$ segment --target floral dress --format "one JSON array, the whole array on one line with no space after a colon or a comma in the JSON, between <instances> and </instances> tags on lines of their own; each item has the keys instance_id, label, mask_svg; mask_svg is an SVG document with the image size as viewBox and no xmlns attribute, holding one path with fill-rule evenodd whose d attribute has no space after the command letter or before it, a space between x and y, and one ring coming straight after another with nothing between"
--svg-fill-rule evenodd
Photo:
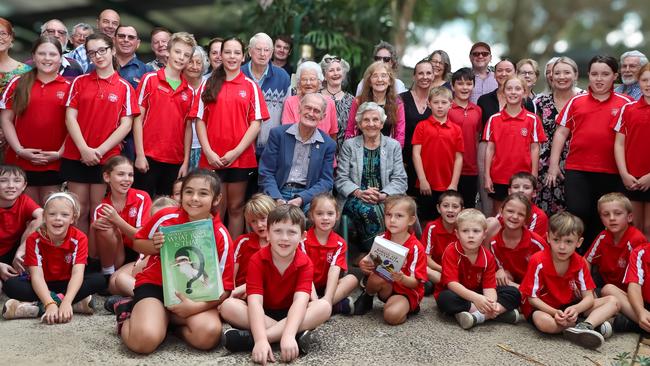
<instances>
[{"instance_id":1,"label":"floral dress","mask_svg":"<svg viewBox=\"0 0 650 366\"><path fill-rule=\"evenodd\" d=\"M29 71L33 68L28 65L23 63L19 63L18 67L17 67L11 71L7 72L0 72L0 95L4 92L5 87L14 76L22 74Z\"/></svg>"}]
</instances>

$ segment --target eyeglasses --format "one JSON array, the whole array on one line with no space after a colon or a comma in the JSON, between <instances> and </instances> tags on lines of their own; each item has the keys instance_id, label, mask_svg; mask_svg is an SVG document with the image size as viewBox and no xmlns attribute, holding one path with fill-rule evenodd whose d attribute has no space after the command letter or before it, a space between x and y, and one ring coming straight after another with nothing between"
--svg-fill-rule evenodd
<instances>
[{"instance_id":1,"label":"eyeglasses","mask_svg":"<svg viewBox=\"0 0 650 366\"><path fill-rule=\"evenodd\" d=\"M3 31L1 32L0 33L0 39L5 39L10 37L11 35L12 34Z\"/></svg>"},{"instance_id":2,"label":"eyeglasses","mask_svg":"<svg viewBox=\"0 0 650 366\"><path fill-rule=\"evenodd\" d=\"M319 79L315 78L302 78L299 80L301 84L309 84L319 82Z\"/></svg>"},{"instance_id":3,"label":"eyeglasses","mask_svg":"<svg viewBox=\"0 0 650 366\"><path fill-rule=\"evenodd\" d=\"M479 51L475 52L473 52L470 54L474 57L488 57L490 54L490 52L484 51L481 52Z\"/></svg>"},{"instance_id":4,"label":"eyeglasses","mask_svg":"<svg viewBox=\"0 0 650 366\"><path fill-rule=\"evenodd\" d=\"M118 33L117 36L118 39L128 39L130 41L136 40L138 37L134 35L129 35L121 33Z\"/></svg>"},{"instance_id":5,"label":"eyeglasses","mask_svg":"<svg viewBox=\"0 0 650 366\"><path fill-rule=\"evenodd\" d=\"M53 36L57 34L61 36L67 35L67 31L65 30L46 29L45 29L44 32L45 33Z\"/></svg>"},{"instance_id":6,"label":"eyeglasses","mask_svg":"<svg viewBox=\"0 0 650 366\"><path fill-rule=\"evenodd\" d=\"M328 56L330 57L326 57L322 60L327 64L328 64L332 62L339 62L341 61L341 57L335 56Z\"/></svg>"},{"instance_id":7,"label":"eyeglasses","mask_svg":"<svg viewBox=\"0 0 650 366\"><path fill-rule=\"evenodd\" d=\"M374 56L374 61L383 61L384 63L388 63L392 61L392 57L390 56Z\"/></svg>"},{"instance_id":8,"label":"eyeglasses","mask_svg":"<svg viewBox=\"0 0 650 366\"><path fill-rule=\"evenodd\" d=\"M388 79L390 78L389 74L387 73L373 73L370 78L371 80Z\"/></svg>"},{"instance_id":9,"label":"eyeglasses","mask_svg":"<svg viewBox=\"0 0 650 366\"><path fill-rule=\"evenodd\" d=\"M521 71L517 74L524 76L531 76L535 75L535 72L531 71Z\"/></svg>"},{"instance_id":10,"label":"eyeglasses","mask_svg":"<svg viewBox=\"0 0 650 366\"><path fill-rule=\"evenodd\" d=\"M89 58L93 58L97 56L97 55L101 56L105 55L110 48L111 47L101 47L96 50L88 51L87 50L87 55Z\"/></svg>"}]
</instances>

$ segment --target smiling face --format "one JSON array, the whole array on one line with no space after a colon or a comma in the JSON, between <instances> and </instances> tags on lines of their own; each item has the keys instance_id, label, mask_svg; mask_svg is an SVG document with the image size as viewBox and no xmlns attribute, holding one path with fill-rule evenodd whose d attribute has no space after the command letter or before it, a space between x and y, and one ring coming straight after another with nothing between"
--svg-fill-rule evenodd
<instances>
[{"instance_id":1,"label":"smiling face","mask_svg":"<svg viewBox=\"0 0 650 366\"><path fill-rule=\"evenodd\" d=\"M58 40L62 47L66 47L67 45L68 35L67 30L64 24L57 20L51 20L45 24L44 31L43 29L42 35L46 35L49 36L54 37Z\"/></svg>"},{"instance_id":2,"label":"smiling face","mask_svg":"<svg viewBox=\"0 0 650 366\"><path fill-rule=\"evenodd\" d=\"M559 91L565 91L570 89L574 86L577 79L577 75L572 66L566 63L562 62L558 62L553 66L552 71L552 81L553 89Z\"/></svg>"},{"instance_id":3,"label":"smiling face","mask_svg":"<svg viewBox=\"0 0 650 366\"><path fill-rule=\"evenodd\" d=\"M266 67L269 62L271 58L273 53L273 49L272 44L266 42L260 38L254 44L249 47L249 54L254 65L262 67Z\"/></svg>"},{"instance_id":4,"label":"smiling face","mask_svg":"<svg viewBox=\"0 0 650 366\"><path fill-rule=\"evenodd\" d=\"M324 76L328 86L335 87L341 85L346 75L344 70L341 64L341 62L337 61L331 61L328 65Z\"/></svg>"},{"instance_id":5,"label":"smiling face","mask_svg":"<svg viewBox=\"0 0 650 366\"><path fill-rule=\"evenodd\" d=\"M75 48L76 48L85 43L86 38L93 32L92 29L84 29L80 27L77 27L71 37L71 41L74 47Z\"/></svg>"},{"instance_id":6,"label":"smiling face","mask_svg":"<svg viewBox=\"0 0 650 366\"><path fill-rule=\"evenodd\" d=\"M489 64L491 60L491 54L489 50L483 46L477 46L471 51L470 56L470 61L474 70L482 70L486 68Z\"/></svg>"},{"instance_id":7,"label":"smiling face","mask_svg":"<svg viewBox=\"0 0 650 366\"><path fill-rule=\"evenodd\" d=\"M74 221L74 210L72 202L65 198L59 197L61 198L54 198L49 201L46 206L43 213L43 219L49 239L56 242L62 241L66 236L69 227Z\"/></svg>"},{"instance_id":8,"label":"smiling face","mask_svg":"<svg viewBox=\"0 0 650 366\"><path fill-rule=\"evenodd\" d=\"M22 175L10 173L5 173L0 176L0 200L13 204L14 201L22 194L26 187L27 183L25 179Z\"/></svg>"},{"instance_id":9,"label":"smiling face","mask_svg":"<svg viewBox=\"0 0 650 366\"><path fill-rule=\"evenodd\" d=\"M161 60L165 60L169 55L168 47L168 43L171 37L171 35L165 31L160 31L153 35L151 39L151 47L157 59Z\"/></svg>"},{"instance_id":10,"label":"smiling face","mask_svg":"<svg viewBox=\"0 0 650 366\"><path fill-rule=\"evenodd\" d=\"M416 65L414 72L414 78L415 84L418 88L427 90L431 87L434 76L434 68L432 64L428 62L423 62Z\"/></svg>"},{"instance_id":11,"label":"smiling face","mask_svg":"<svg viewBox=\"0 0 650 366\"><path fill-rule=\"evenodd\" d=\"M222 42L213 42L210 47L209 53L209 57L210 63L212 68L215 69L222 64L221 52L221 48Z\"/></svg>"},{"instance_id":12,"label":"smiling face","mask_svg":"<svg viewBox=\"0 0 650 366\"><path fill-rule=\"evenodd\" d=\"M515 230L520 229L524 226L527 216L527 209L526 205L522 202L516 199L510 199L505 203L501 209L501 214L503 218L504 225L507 229L511 230Z\"/></svg>"},{"instance_id":13,"label":"smiling face","mask_svg":"<svg viewBox=\"0 0 650 366\"><path fill-rule=\"evenodd\" d=\"M208 179L197 177L186 182L181 194L181 206L187 213L191 221L208 218L211 217L211 210L218 205L221 198L221 195L215 197L215 195L211 188Z\"/></svg>"},{"instance_id":14,"label":"smiling face","mask_svg":"<svg viewBox=\"0 0 650 366\"><path fill-rule=\"evenodd\" d=\"M311 207L310 214L316 228L323 232L327 232L332 231L334 227L338 218L336 207L336 203L330 199L319 199L316 204L317 205Z\"/></svg>"},{"instance_id":15,"label":"smiling face","mask_svg":"<svg viewBox=\"0 0 650 366\"><path fill-rule=\"evenodd\" d=\"M639 84L642 92L645 98L650 98L650 71L645 71L640 75L639 80Z\"/></svg>"},{"instance_id":16,"label":"smiling face","mask_svg":"<svg viewBox=\"0 0 650 366\"><path fill-rule=\"evenodd\" d=\"M373 139L377 138L381 133L381 129L383 128L384 124L381 119L379 112L374 110L369 110L363 113L361 120L359 124L359 128L364 138Z\"/></svg>"},{"instance_id":17,"label":"smiling face","mask_svg":"<svg viewBox=\"0 0 650 366\"><path fill-rule=\"evenodd\" d=\"M54 74L58 73L61 63L61 50L56 46L52 43L46 42L39 45L35 51L33 55L33 62L39 73L48 74Z\"/></svg>"},{"instance_id":18,"label":"smiling face","mask_svg":"<svg viewBox=\"0 0 650 366\"><path fill-rule=\"evenodd\" d=\"M435 78L444 78L443 72L444 74L445 65L440 54L434 54L431 58L430 62L433 67L433 70Z\"/></svg>"},{"instance_id":19,"label":"smiling face","mask_svg":"<svg viewBox=\"0 0 650 366\"><path fill-rule=\"evenodd\" d=\"M319 96L313 93L304 97L300 105L300 124L309 129L316 129L319 123L322 119L324 115L324 108L322 100Z\"/></svg>"},{"instance_id":20,"label":"smiling face","mask_svg":"<svg viewBox=\"0 0 650 366\"><path fill-rule=\"evenodd\" d=\"M498 84L501 86L512 76L515 74L515 66L509 61L505 60L499 62L495 67L495 78Z\"/></svg>"},{"instance_id":21,"label":"smiling face","mask_svg":"<svg viewBox=\"0 0 650 366\"><path fill-rule=\"evenodd\" d=\"M454 82L452 87L453 91L454 98L455 98L461 101L468 101L470 97L474 87L474 80L459 79Z\"/></svg>"},{"instance_id":22,"label":"smiling face","mask_svg":"<svg viewBox=\"0 0 650 366\"><path fill-rule=\"evenodd\" d=\"M301 229L300 225L292 223L290 219L276 222L270 225L268 229L268 236L273 255L283 259L289 258L293 256L300 241L304 239L303 231Z\"/></svg>"},{"instance_id":23,"label":"smiling face","mask_svg":"<svg viewBox=\"0 0 650 366\"><path fill-rule=\"evenodd\" d=\"M611 69L610 66L605 63L600 62L596 62L591 65L589 72L589 86L593 94L597 95L601 95L605 94L610 93L614 83L618 76L618 74Z\"/></svg>"},{"instance_id":24,"label":"smiling face","mask_svg":"<svg viewBox=\"0 0 650 366\"><path fill-rule=\"evenodd\" d=\"M116 36L114 42L116 46L118 54L128 56L134 55L140 44L140 40L138 36L137 32L135 28L130 26L122 27L117 29Z\"/></svg>"},{"instance_id":25,"label":"smiling face","mask_svg":"<svg viewBox=\"0 0 650 366\"><path fill-rule=\"evenodd\" d=\"M133 183L134 179L134 170L132 165L128 163L123 163L115 166L110 173L103 173L103 178L106 183L110 185L111 192L115 192L120 194L125 195L131 187Z\"/></svg>"},{"instance_id":26,"label":"smiling face","mask_svg":"<svg viewBox=\"0 0 650 366\"><path fill-rule=\"evenodd\" d=\"M287 43L280 39L276 39L274 47L274 54L273 56L275 60L281 61L285 61L287 60L291 50L291 46Z\"/></svg>"},{"instance_id":27,"label":"smiling face","mask_svg":"<svg viewBox=\"0 0 650 366\"><path fill-rule=\"evenodd\" d=\"M613 234L618 234L624 232L632 221L632 213L627 211L622 202L614 201L606 202L599 205L599 215L604 226Z\"/></svg>"},{"instance_id":28,"label":"smiling face","mask_svg":"<svg viewBox=\"0 0 650 366\"><path fill-rule=\"evenodd\" d=\"M193 47L183 42L177 41L171 46L167 63L167 67L169 67L180 72L185 69L192 58Z\"/></svg>"},{"instance_id":29,"label":"smiling face","mask_svg":"<svg viewBox=\"0 0 650 366\"><path fill-rule=\"evenodd\" d=\"M627 85L633 84L636 80L636 75L641 67L641 61L639 57L633 56L629 56L624 59L620 67L621 77L622 82Z\"/></svg>"},{"instance_id":30,"label":"smiling face","mask_svg":"<svg viewBox=\"0 0 650 366\"><path fill-rule=\"evenodd\" d=\"M6 27L2 25L0 25L0 52L5 52L11 48L14 38L13 34L11 33L12 31Z\"/></svg>"},{"instance_id":31,"label":"smiling face","mask_svg":"<svg viewBox=\"0 0 650 366\"><path fill-rule=\"evenodd\" d=\"M112 68L112 61L115 54L115 50L109 47L109 46L104 40L100 39L94 39L87 42L86 48L89 58L95 65L97 70L104 70L108 68Z\"/></svg>"},{"instance_id":32,"label":"smiling face","mask_svg":"<svg viewBox=\"0 0 650 366\"><path fill-rule=\"evenodd\" d=\"M115 36L115 33L120 23L120 17L118 13L112 10L108 9L102 12L99 17L97 22L97 26L100 32L103 33L111 38Z\"/></svg>"},{"instance_id":33,"label":"smiling face","mask_svg":"<svg viewBox=\"0 0 650 366\"><path fill-rule=\"evenodd\" d=\"M375 68L375 69L370 76L370 83L373 93L385 93L390 85L391 80L390 76L391 72L387 65L380 65L380 66Z\"/></svg>"},{"instance_id":34,"label":"smiling face","mask_svg":"<svg viewBox=\"0 0 650 366\"><path fill-rule=\"evenodd\" d=\"M200 53L196 53L191 59L184 70L186 77L190 79L197 79L201 77L203 72L203 62L204 62L203 58Z\"/></svg>"},{"instance_id":35,"label":"smiling face","mask_svg":"<svg viewBox=\"0 0 650 366\"><path fill-rule=\"evenodd\" d=\"M228 72L234 73L239 71L242 63L244 59L244 51L242 45L238 41L234 40L228 40L223 44L223 48L221 56L224 69Z\"/></svg>"},{"instance_id":36,"label":"smiling face","mask_svg":"<svg viewBox=\"0 0 650 366\"><path fill-rule=\"evenodd\" d=\"M299 83L298 87L299 95L304 95L310 93L315 93L319 91L320 87L320 81L318 77L318 73L312 69L303 69L300 74Z\"/></svg>"},{"instance_id":37,"label":"smiling face","mask_svg":"<svg viewBox=\"0 0 650 366\"><path fill-rule=\"evenodd\" d=\"M525 63L521 65L521 66L517 71L518 75L526 80L528 88L531 89L533 88L537 80L537 77L535 71L533 67L530 63Z\"/></svg>"},{"instance_id":38,"label":"smiling face","mask_svg":"<svg viewBox=\"0 0 650 366\"><path fill-rule=\"evenodd\" d=\"M575 251L582 243L584 239L575 234L566 235L561 237L549 231L548 235L549 243L551 250L552 257L554 262L564 262L569 261L571 257Z\"/></svg>"},{"instance_id":39,"label":"smiling face","mask_svg":"<svg viewBox=\"0 0 650 366\"><path fill-rule=\"evenodd\" d=\"M525 94L526 90L520 79L516 78L507 80L504 87L504 93L506 97L506 100L509 105L520 105Z\"/></svg>"},{"instance_id":40,"label":"smiling face","mask_svg":"<svg viewBox=\"0 0 650 366\"><path fill-rule=\"evenodd\" d=\"M441 216L444 222L450 225L456 225L457 216L463 208L459 197L447 196L437 205L437 209Z\"/></svg>"}]
</instances>

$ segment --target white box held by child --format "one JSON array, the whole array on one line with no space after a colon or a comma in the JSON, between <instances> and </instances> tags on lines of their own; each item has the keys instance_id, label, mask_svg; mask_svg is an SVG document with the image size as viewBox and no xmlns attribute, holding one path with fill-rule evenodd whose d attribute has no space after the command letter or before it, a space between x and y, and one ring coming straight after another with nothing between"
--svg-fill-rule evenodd
<instances>
[{"instance_id":1,"label":"white box held by child","mask_svg":"<svg viewBox=\"0 0 650 366\"><path fill-rule=\"evenodd\" d=\"M398 272L401 270L408 253L408 248L377 235L374 240L369 256L375 265L375 273L376 273L388 281L393 283L392 274L394 272Z\"/></svg>"}]
</instances>

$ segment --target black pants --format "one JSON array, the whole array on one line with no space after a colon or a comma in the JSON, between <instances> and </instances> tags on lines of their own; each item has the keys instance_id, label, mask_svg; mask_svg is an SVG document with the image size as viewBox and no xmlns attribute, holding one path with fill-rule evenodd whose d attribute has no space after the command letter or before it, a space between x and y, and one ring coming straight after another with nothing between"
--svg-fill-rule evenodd
<instances>
[{"instance_id":1,"label":"black pants","mask_svg":"<svg viewBox=\"0 0 650 366\"><path fill-rule=\"evenodd\" d=\"M471 302L461 297L452 291L448 289L440 293L437 300L437 308L443 313L447 315L454 315L461 312L470 310L471 306ZM518 308L521 302L521 295L518 289L512 286L497 286L496 290L497 294L497 302L503 306L508 311Z\"/></svg>"},{"instance_id":2,"label":"black pants","mask_svg":"<svg viewBox=\"0 0 650 366\"><path fill-rule=\"evenodd\" d=\"M24 278L13 277L7 280L4 284L3 290L8 297L14 299L21 301L41 301L33 289L30 281ZM106 287L106 281L102 273L88 273L84 274L83 282L73 301L75 303L90 295L94 294ZM47 281L48 289L52 292L65 294L68 285L68 281Z\"/></svg>"},{"instance_id":3,"label":"black pants","mask_svg":"<svg viewBox=\"0 0 650 366\"><path fill-rule=\"evenodd\" d=\"M153 200L157 196L164 195L171 196L173 184L177 177L181 165L160 162L147 157L149 169L146 173L141 173L136 168L135 173L134 187L138 189L146 191Z\"/></svg>"},{"instance_id":4,"label":"black pants","mask_svg":"<svg viewBox=\"0 0 650 366\"><path fill-rule=\"evenodd\" d=\"M576 250L581 254L584 254L597 235L603 228L597 209L597 201L604 194L612 192L622 192L623 186L619 175L615 174L597 173L573 170L566 170L565 183L566 205L568 211L582 219L585 225L584 244Z\"/></svg>"},{"instance_id":5,"label":"black pants","mask_svg":"<svg viewBox=\"0 0 650 366\"><path fill-rule=\"evenodd\" d=\"M476 203L476 199L478 188L478 176L461 175L459 180L458 187L458 192L462 195L464 203L464 208L474 208Z\"/></svg>"},{"instance_id":6,"label":"black pants","mask_svg":"<svg viewBox=\"0 0 650 366\"><path fill-rule=\"evenodd\" d=\"M418 192L416 197L417 209L418 217L420 222L423 227L430 221L437 219L440 215L437 210L437 206L438 200L442 192L436 191L432 191L431 196L427 196L423 195Z\"/></svg>"}]
</instances>

